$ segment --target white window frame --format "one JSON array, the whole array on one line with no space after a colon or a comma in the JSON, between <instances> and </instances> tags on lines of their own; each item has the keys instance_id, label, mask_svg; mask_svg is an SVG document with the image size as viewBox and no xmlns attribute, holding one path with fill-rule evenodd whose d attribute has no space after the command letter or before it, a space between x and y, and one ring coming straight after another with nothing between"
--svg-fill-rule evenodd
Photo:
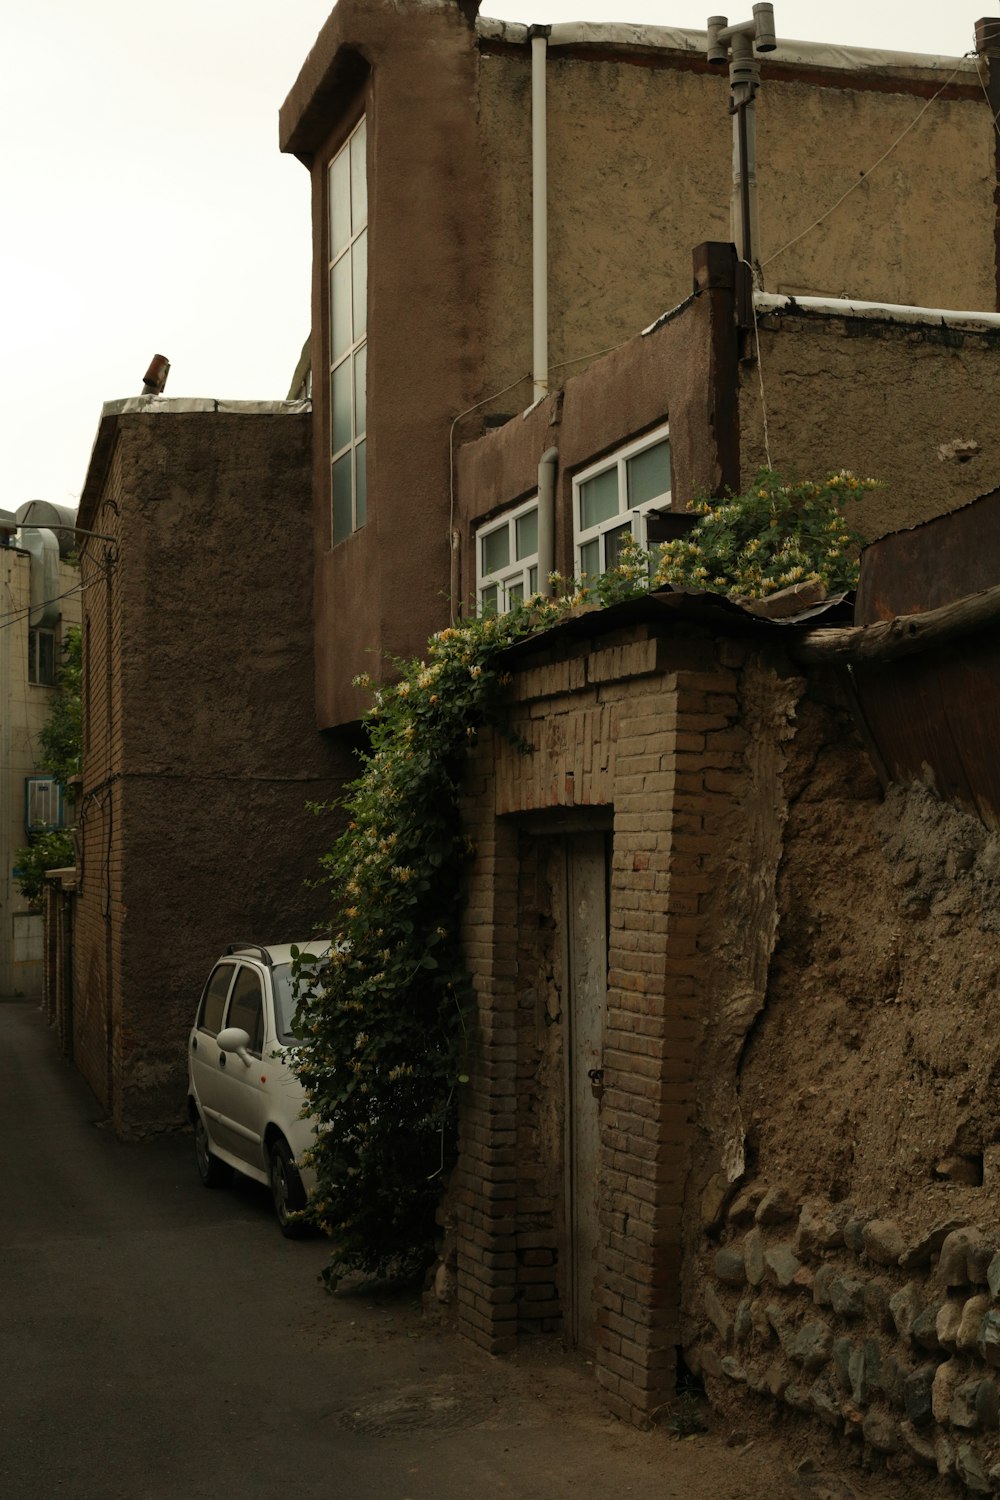
<instances>
[{"instance_id":1,"label":"white window frame","mask_svg":"<svg viewBox=\"0 0 1000 1500\"><path fill-rule=\"evenodd\" d=\"M63 828L65 819L61 785L54 777L40 774L26 776L25 781L25 829L28 834L48 828Z\"/></svg>"},{"instance_id":2,"label":"white window frame","mask_svg":"<svg viewBox=\"0 0 1000 1500\"><path fill-rule=\"evenodd\" d=\"M31 686L50 687L55 686L58 670L58 641L56 631L39 627L28 629L28 681ZM49 640L51 653L50 671L47 676L43 670L42 638Z\"/></svg>"},{"instance_id":3,"label":"white window frame","mask_svg":"<svg viewBox=\"0 0 1000 1500\"><path fill-rule=\"evenodd\" d=\"M640 547L648 546L647 515L672 509L672 492L670 488L635 507L628 504L628 461L664 441L669 442L669 424L665 424L628 443L575 475L573 481L574 568L577 577L583 576L581 553L584 547L596 540L599 544L600 567L597 574L591 572L586 576L593 578L607 571L606 537L611 533L616 533L626 522L630 523L632 536ZM583 486L590 480L616 468L618 479L618 511L607 519L587 528L583 528L581 514Z\"/></svg>"},{"instance_id":4,"label":"white window frame","mask_svg":"<svg viewBox=\"0 0 1000 1500\"><path fill-rule=\"evenodd\" d=\"M367 163L365 167L366 190L364 220L354 223L351 164L359 134L367 152L366 116L362 115L326 167L327 296L329 304L327 313L329 425L330 531L331 545L338 544L363 526L367 518L367 471L366 467L367 405L366 379L367 357ZM351 340L336 353L334 342L334 280L337 270L346 263L352 314ZM332 242L332 228L335 168L346 159L348 211L351 218L349 236L344 244L335 247ZM334 433L334 392L336 375L345 370L350 377L350 436L337 443ZM335 470L350 468L350 526L338 529L335 502ZM355 311L353 292L361 255L365 257L363 272L365 289L363 327L360 331L353 323ZM363 389L359 390L359 368L364 368Z\"/></svg>"},{"instance_id":5,"label":"white window frame","mask_svg":"<svg viewBox=\"0 0 1000 1500\"><path fill-rule=\"evenodd\" d=\"M496 614L508 613L518 596L512 597L512 590L521 589L520 598L526 599L538 590L538 550L521 558L517 558L517 521L539 507L539 496L535 494L523 503L477 528L475 539L477 575L476 595L478 616L484 614L484 594L495 586L497 590ZM483 572L483 540L507 527L509 532L508 563L504 568ZM531 582L532 569L535 573L534 588Z\"/></svg>"}]
</instances>

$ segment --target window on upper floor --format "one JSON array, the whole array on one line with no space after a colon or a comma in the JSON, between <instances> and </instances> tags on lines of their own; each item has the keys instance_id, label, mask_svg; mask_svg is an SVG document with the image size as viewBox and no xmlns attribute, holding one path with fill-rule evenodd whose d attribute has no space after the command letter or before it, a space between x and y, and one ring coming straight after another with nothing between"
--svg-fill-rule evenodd
<instances>
[{"instance_id":1,"label":"window on upper floor","mask_svg":"<svg viewBox=\"0 0 1000 1500\"><path fill-rule=\"evenodd\" d=\"M28 629L28 680L29 684L50 686L55 683L56 671L56 636L54 631L45 629Z\"/></svg>"},{"instance_id":2,"label":"window on upper floor","mask_svg":"<svg viewBox=\"0 0 1000 1500\"><path fill-rule=\"evenodd\" d=\"M330 163L328 170L328 243L330 430L332 541L338 543L365 524L367 512L366 461L367 274L367 172L366 123L363 117Z\"/></svg>"},{"instance_id":3,"label":"window on upper floor","mask_svg":"<svg viewBox=\"0 0 1000 1500\"><path fill-rule=\"evenodd\" d=\"M500 519L480 528L476 535L477 561L477 597L479 614L503 613L538 590L538 499L534 497Z\"/></svg>"},{"instance_id":4,"label":"window on upper floor","mask_svg":"<svg viewBox=\"0 0 1000 1500\"><path fill-rule=\"evenodd\" d=\"M62 790L57 780L49 775L31 775L25 778L25 810L24 823L26 832L30 834L49 828L62 828L65 824Z\"/></svg>"},{"instance_id":5,"label":"window on upper floor","mask_svg":"<svg viewBox=\"0 0 1000 1500\"><path fill-rule=\"evenodd\" d=\"M664 425L584 470L574 478L574 555L576 576L595 578L616 565L624 538L631 535L640 546L648 545L647 518L652 513L671 508L671 472L668 427Z\"/></svg>"}]
</instances>

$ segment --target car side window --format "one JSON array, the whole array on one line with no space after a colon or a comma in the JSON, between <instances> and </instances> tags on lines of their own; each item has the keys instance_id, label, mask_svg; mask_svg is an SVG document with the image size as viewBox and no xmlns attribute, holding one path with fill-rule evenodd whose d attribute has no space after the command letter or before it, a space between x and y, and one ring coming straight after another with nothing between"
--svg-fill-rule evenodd
<instances>
[{"instance_id":1,"label":"car side window","mask_svg":"<svg viewBox=\"0 0 1000 1500\"><path fill-rule=\"evenodd\" d=\"M260 1056L262 1051L264 1030L263 1001L261 980L256 971L245 965L241 965L232 991L227 1018L227 1026L243 1028L249 1035L249 1050Z\"/></svg>"},{"instance_id":2,"label":"car side window","mask_svg":"<svg viewBox=\"0 0 1000 1500\"><path fill-rule=\"evenodd\" d=\"M221 1031L226 1000L233 977L235 966L230 963L221 963L215 968L206 985L199 1009L197 1027L214 1035Z\"/></svg>"}]
</instances>

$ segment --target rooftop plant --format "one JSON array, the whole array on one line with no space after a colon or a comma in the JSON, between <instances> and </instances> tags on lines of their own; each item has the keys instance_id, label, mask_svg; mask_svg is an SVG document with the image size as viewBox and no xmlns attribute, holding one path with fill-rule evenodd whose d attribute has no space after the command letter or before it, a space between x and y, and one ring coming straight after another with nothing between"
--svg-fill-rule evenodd
<instances>
[{"instance_id":1,"label":"rooftop plant","mask_svg":"<svg viewBox=\"0 0 1000 1500\"><path fill-rule=\"evenodd\" d=\"M844 470L822 481L783 482L778 473L763 469L745 492L718 500L701 499L691 508L700 517L688 536L663 544L653 559L653 587L667 585L722 593L732 598L759 599L800 582L821 584L827 594L854 589L858 578L858 554L865 538L847 522L842 506L881 486L878 480L858 478Z\"/></svg>"}]
</instances>

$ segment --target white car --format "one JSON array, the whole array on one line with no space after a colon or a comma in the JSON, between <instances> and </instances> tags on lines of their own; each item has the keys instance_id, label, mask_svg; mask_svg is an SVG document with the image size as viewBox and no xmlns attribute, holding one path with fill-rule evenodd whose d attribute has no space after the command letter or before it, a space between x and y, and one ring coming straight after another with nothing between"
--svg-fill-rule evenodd
<instances>
[{"instance_id":1,"label":"white car","mask_svg":"<svg viewBox=\"0 0 1000 1500\"><path fill-rule=\"evenodd\" d=\"M197 1163L202 1182L209 1188L226 1185L234 1169L270 1187L276 1215L283 1235L296 1238L305 1227L297 1216L314 1184L314 1176L301 1159L315 1138L315 1123L302 1115L307 1096L289 1064L289 1053L297 1042L291 1030L295 1007L292 978L292 945L231 944L214 968L205 986L189 1038L188 1113L194 1127ZM310 971L329 951L329 943L313 942L298 945L300 952L314 956Z\"/></svg>"}]
</instances>

